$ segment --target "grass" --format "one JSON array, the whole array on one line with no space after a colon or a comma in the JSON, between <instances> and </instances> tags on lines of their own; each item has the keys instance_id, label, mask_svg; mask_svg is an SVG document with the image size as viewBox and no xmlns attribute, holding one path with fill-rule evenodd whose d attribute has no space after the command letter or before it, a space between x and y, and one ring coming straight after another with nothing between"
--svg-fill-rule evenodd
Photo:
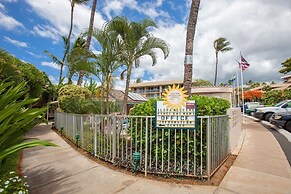
<instances>
[{"instance_id":1,"label":"grass","mask_svg":"<svg viewBox=\"0 0 291 194\"><path fill-rule=\"evenodd\" d=\"M15 152L15 153L9 156L4 160L0 166L0 179L1 179L7 175L9 174L9 172L13 171L17 173L18 171L18 164L20 157L20 153L21 151L17 152Z\"/></svg>"}]
</instances>

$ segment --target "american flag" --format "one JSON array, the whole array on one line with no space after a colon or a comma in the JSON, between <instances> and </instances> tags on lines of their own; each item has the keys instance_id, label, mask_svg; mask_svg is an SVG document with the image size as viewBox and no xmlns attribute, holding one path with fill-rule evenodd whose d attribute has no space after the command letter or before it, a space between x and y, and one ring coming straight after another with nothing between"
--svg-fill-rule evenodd
<instances>
[{"instance_id":1,"label":"american flag","mask_svg":"<svg viewBox=\"0 0 291 194\"><path fill-rule=\"evenodd\" d=\"M250 65L242 55L241 56L241 62L238 64L241 66L242 70L243 71L249 67Z\"/></svg>"}]
</instances>

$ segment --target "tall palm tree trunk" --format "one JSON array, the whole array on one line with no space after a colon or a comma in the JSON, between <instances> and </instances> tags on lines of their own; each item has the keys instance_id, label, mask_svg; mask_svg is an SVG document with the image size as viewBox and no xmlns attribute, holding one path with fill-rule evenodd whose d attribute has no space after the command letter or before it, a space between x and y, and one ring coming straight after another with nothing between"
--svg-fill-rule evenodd
<instances>
[{"instance_id":1,"label":"tall palm tree trunk","mask_svg":"<svg viewBox=\"0 0 291 194\"><path fill-rule=\"evenodd\" d=\"M196 27L198 14L200 4L200 0L192 0L191 6L188 23L187 30L186 41L185 52L184 71L184 80L183 85L185 89L188 92L185 94L190 95L191 93L192 78L193 70L193 45Z\"/></svg>"},{"instance_id":2,"label":"tall palm tree trunk","mask_svg":"<svg viewBox=\"0 0 291 194\"><path fill-rule=\"evenodd\" d=\"M73 26L73 21L74 11L75 1L73 0L71 2L71 17L70 26L69 33L67 39L68 39L67 46L65 50L64 57L63 55L63 60L61 61L65 62L65 61L70 49L70 40L72 32ZM61 64L60 76L60 80L58 81L61 81L62 77L63 64L62 66Z\"/></svg>"},{"instance_id":3,"label":"tall palm tree trunk","mask_svg":"<svg viewBox=\"0 0 291 194\"><path fill-rule=\"evenodd\" d=\"M216 61L215 72L215 76L214 85L215 87L217 82L217 78L218 64L218 52L214 53L216 54Z\"/></svg>"},{"instance_id":4,"label":"tall palm tree trunk","mask_svg":"<svg viewBox=\"0 0 291 194\"><path fill-rule=\"evenodd\" d=\"M128 97L129 89L130 77L132 69L132 60L129 60L129 63L127 71L126 84L126 86L124 95L124 99L123 103L124 101L123 108L123 115L126 115L127 113L127 109Z\"/></svg>"},{"instance_id":5,"label":"tall palm tree trunk","mask_svg":"<svg viewBox=\"0 0 291 194\"><path fill-rule=\"evenodd\" d=\"M89 25L87 40L86 49L89 50L92 36L93 28L94 24L94 20L97 3L97 0L93 0L92 8L91 9L91 13ZM83 77L85 72L83 71L81 71L79 76L77 84L80 85L81 85L83 81Z\"/></svg>"}]
</instances>

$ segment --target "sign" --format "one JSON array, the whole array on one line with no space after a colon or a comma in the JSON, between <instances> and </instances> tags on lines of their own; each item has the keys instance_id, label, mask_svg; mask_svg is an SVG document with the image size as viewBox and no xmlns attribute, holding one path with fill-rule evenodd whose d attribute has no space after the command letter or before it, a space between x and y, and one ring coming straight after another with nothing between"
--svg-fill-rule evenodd
<instances>
[{"instance_id":1,"label":"sign","mask_svg":"<svg viewBox=\"0 0 291 194\"><path fill-rule=\"evenodd\" d=\"M165 101L156 101L156 115L155 124L156 128L160 128L187 129L195 129L197 116L196 115L196 101L187 101L186 96L187 98L186 91L183 91L183 87L175 86L168 88L163 95L165 97L161 98Z\"/></svg>"}]
</instances>

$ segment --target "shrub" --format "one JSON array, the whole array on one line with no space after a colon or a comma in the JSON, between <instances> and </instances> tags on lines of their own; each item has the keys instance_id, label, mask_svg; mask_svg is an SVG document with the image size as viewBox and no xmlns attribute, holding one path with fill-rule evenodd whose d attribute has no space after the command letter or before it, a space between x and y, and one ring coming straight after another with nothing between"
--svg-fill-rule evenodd
<instances>
[{"instance_id":1,"label":"shrub","mask_svg":"<svg viewBox=\"0 0 291 194\"><path fill-rule=\"evenodd\" d=\"M207 116L220 115L225 115L228 108L230 108L230 103L226 100L213 97L199 96L192 96L188 99L191 100L196 100L198 113L198 116L202 116L209 115ZM130 115L149 116L153 116L155 113L155 102L159 99L153 99L153 98L148 100L148 101L141 104L136 105L131 109L130 114Z\"/></svg>"},{"instance_id":2,"label":"shrub","mask_svg":"<svg viewBox=\"0 0 291 194\"><path fill-rule=\"evenodd\" d=\"M66 85L64 85L64 86L60 88L59 93L58 101L60 102L66 99L74 98L85 99L89 99L91 97L91 93L88 89L81 86L70 84Z\"/></svg>"},{"instance_id":3,"label":"shrub","mask_svg":"<svg viewBox=\"0 0 291 194\"><path fill-rule=\"evenodd\" d=\"M24 98L22 97L26 95L27 91L25 91L25 83L23 82L15 87L13 82L8 82L4 81L0 81L0 168L1 166L1 161L13 153L17 151L25 148L32 147L40 145L50 146L55 145L51 143L46 141L39 141L35 140L29 141L23 141L20 137L37 125L43 121L43 115L46 110L46 107L42 108L27 108L33 103L37 101L37 99Z\"/></svg>"},{"instance_id":4,"label":"shrub","mask_svg":"<svg viewBox=\"0 0 291 194\"><path fill-rule=\"evenodd\" d=\"M1 178L0 183L0 193L18 193L27 194L28 192L29 185L26 183L25 178L20 178L16 173L12 171L9 175L6 176Z\"/></svg>"},{"instance_id":5,"label":"shrub","mask_svg":"<svg viewBox=\"0 0 291 194\"><path fill-rule=\"evenodd\" d=\"M170 159L172 162L174 158L175 148L173 145L177 145L177 149L176 152L177 156L183 156L183 164L187 163L186 162L187 156L188 137L186 134L186 130L177 130L176 137L173 131L175 129L168 130L156 129L152 129L151 139L147 140L153 142L152 147L152 154L158 161L162 161L162 157L167 158L168 154L167 150L170 146ZM198 96L193 96L188 99L191 100L196 100L198 113L198 116L203 116L207 115L211 116L216 115L225 115L228 108L230 108L230 103L226 100L212 97ZM201 130L196 130L195 137L193 132L189 134L190 143L189 148L191 156L195 155L198 161L195 168L199 169L200 159L202 155L203 161L203 165L205 165L206 149L206 133L202 131L202 143L201 140ZM143 116L150 116L155 114L155 103L158 99L151 99L146 102L135 106L130 112L130 115ZM128 130L133 139L137 140L137 145L144 147L146 142L145 137L145 120L142 124L133 120L132 127ZM203 122L197 122L197 128L200 129L202 123L203 129L206 129L206 120L203 120ZM166 141L163 142L164 147L161 146L162 135ZM154 143L158 138L159 146ZM195 164L190 164L192 170ZM202 153L200 149L195 149L195 147L198 148L202 147ZM169 135L170 137L170 142L167 141ZM153 120L152 126L154 126L154 122ZM202 176L203 172L200 172ZM194 138L196 141L194 142ZM183 149L181 150L181 146Z\"/></svg>"}]
</instances>

